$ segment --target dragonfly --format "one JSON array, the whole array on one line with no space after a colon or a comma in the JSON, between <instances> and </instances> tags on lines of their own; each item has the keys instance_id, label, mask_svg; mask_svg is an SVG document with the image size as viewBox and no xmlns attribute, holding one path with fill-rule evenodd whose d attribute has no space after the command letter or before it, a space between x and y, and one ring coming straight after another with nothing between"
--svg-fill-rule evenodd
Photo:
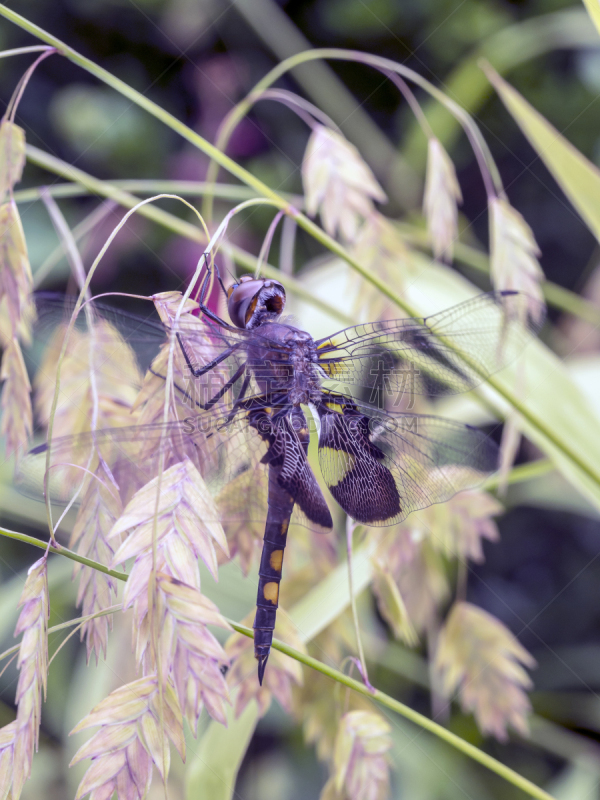
<instances>
[{"instance_id":1,"label":"dragonfly","mask_svg":"<svg viewBox=\"0 0 600 800\"><path fill-rule=\"evenodd\" d=\"M414 511L447 501L458 492L480 485L498 466L498 446L482 430L464 423L411 411L412 396L467 392L516 359L540 325L540 314L530 315L531 299L517 291L484 293L440 313L421 318L388 319L351 326L318 340L283 317L286 299L283 283L246 274L227 288L215 266L215 275L227 306L229 322L207 306L211 274L207 268L197 303L199 317L185 315L158 323L95 304L95 313L121 330L126 341L139 352L172 341L188 380L175 380L174 393L188 413L185 418L98 430L52 440L51 453L56 462L84 460L91 449L103 448L102 459L110 468L112 478L126 497L152 477L160 454L166 467L188 457L197 466L216 501L220 522L236 526L258 520L264 527L254 624L254 652L262 685L273 639L289 524L294 521L327 532L333 528L332 512L308 459L311 430L315 432L321 474L331 496L350 518L365 526L395 526ZM47 444L30 451L20 470L26 484L46 455ZM40 318L63 301L40 299ZM150 373L165 379L164 373L151 358ZM70 484L62 476L57 491Z\"/></svg>"}]
</instances>

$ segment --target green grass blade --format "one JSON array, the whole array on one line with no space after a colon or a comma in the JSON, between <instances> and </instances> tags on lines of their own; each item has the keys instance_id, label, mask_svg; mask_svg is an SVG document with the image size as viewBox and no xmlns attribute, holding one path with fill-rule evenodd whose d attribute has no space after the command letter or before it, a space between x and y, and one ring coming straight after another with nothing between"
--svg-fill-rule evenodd
<instances>
[{"instance_id":1,"label":"green grass blade","mask_svg":"<svg viewBox=\"0 0 600 800\"><path fill-rule=\"evenodd\" d=\"M599 34L600 32L600 6L596 0L583 0L585 6Z\"/></svg>"},{"instance_id":2,"label":"green grass blade","mask_svg":"<svg viewBox=\"0 0 600 800\"><path fill-rule=\"evenodd\" d=\"M491 88L478 63L481 58L487 59L500 74L505 74L521 64L556 49L581 49L597 46L598 38L583 9L572 8L528 19L495 32L479 44L444 79L444 87L449 96L472 114L476 114L491 94ZM423 109L434 132L447 149L451 149L461 132L458 122L446 109L434 100L429 99L423 105ZM412 121L405 139L404 154L411 163L422 169L426 163L427 143L417 122ZM596 0L589 1L595 4Z\"/></svg>"},{"instance_id":3,"label":"green grass blade","mask_svg":"<svg viewBox=\"0 0 600 800\"><path fill-rule=\"evenodd\" d=\"M233 797L238 773L258 720L258 710L256 704L251 702L237 720L233 717L233 710L228 710L228 728L212 720L196 747L192 744L190 748L186 778L186 800L198 800L198 798L210 798L210 800L229 800Z\"/></svg>"},{"instance_id":4,"label":"green grass blade","mask_svg":"<svg viewBox=\"0 0 600 800\"><path fill-rule=\"evenodd\" d=\"M588 160L513 88L499 76L488 64L484 68L487 76L500 96L506 107L546 166L578 212L596 237L600 242L600 170Z\"/></svg>"}]
</instances>

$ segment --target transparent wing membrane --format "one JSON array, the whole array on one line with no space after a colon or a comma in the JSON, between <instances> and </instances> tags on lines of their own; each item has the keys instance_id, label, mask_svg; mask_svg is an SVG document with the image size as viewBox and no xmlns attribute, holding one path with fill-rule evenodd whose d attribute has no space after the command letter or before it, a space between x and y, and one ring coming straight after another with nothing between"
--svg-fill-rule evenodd
<instances>
[{"instance_id":1,"label":"transparent wing membrane","mask_svg":"<svg viewBox=\"0 0 600 800\"><path fill-rule=\"evenodd\" d=\"M99 302L93 302L91 306L94 320L103 320L110 326L109 330L116 331L124 343L134 351L143 370L147 369L173 330L179 335L194 368L200 368L231 349L230 361L233 368L246 361L246 349L251 340L260 340L272 350L284 353L288 351L279 343L270 339L259 331L250 332L243 330L232 331L221 329L203 319L187 314L182 317L174 328L162 322L151 306L147 317L135 315ZM75 302L56 294L36 294L37 321L35 334L39 340L47 340L52 331L61 326L65 327L69 322ZM76 320L76 330L87 332L89 328L85 313L81 309ZM106 335L101 328L96 333L99 349L107 339Z\"/></svg>"},{"instance_id":2,"label":"transparent wing membrane","mask_svg":"<svg viewBox=\"0 0 600 800\"><path fill-rule=\"evenodd\" d=\"M307 462L294 440L294 432L281 420L272 424L266 414L258 430L248 423L248 415L257 412L263 404L248 402L248 407L237 411L234 415L208 412L192 414L182 421L165 424L139 425L89 432L76 436L61 437L51 443L50 469L46 473L47 444L34 448L20 463L16 478L18 488L29 496L40 500L47 489L54 503L65 504L82 497L82 488L95 472L111 491L118 491L125 505L136 491L156 477L161 458L164 470L188 458L199 471L216 503L217 519L225 525L240 525L248 522L264 523L267 513L268 474L266 457L270 447L269 438L274 440L274 450L289 461L290 483L285 488L298 499L291 521L309 527L330 528L310 510L314 504L315 484ZM101 462L104 470L96 470Z\"/></svg>"},{"instance_id":3,"label":"transparent wing membrane","mask_svg":"<svg viewBox=\"0 0 600 800\"><path fill-rule=\"evenodd\" d=\"M522 294L513 292L494 292L478 296L450 309L429 317L386 320L348 328L317 342L320 363L328 377L342 385L376 388L383 392L435 395L468 391L511 362L522 352L530 335L540 328L543 316L540 312L533 319L527 310L531 300Z\"/></svg>"}]
</instances>

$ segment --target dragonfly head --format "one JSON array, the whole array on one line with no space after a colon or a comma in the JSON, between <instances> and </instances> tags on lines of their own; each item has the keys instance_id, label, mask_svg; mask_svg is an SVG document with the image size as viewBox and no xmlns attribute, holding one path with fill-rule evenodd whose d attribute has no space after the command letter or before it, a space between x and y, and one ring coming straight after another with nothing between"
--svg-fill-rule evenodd
<instances>
[{"instance_id":1,"label":"dragonfly head","mask_svg":"<svg viewBox=\"0 0 600 800\"><path fill-rule=\"evenodd\" d=\"M261 278L256 279L249 275L243 275L238 282L233 284L228 289L228 310L229 316L234 325L240 328L249 330L269 321L274 321L282 312L287 298L282 284L274 280Z\"/></svg>"}]
</instances>

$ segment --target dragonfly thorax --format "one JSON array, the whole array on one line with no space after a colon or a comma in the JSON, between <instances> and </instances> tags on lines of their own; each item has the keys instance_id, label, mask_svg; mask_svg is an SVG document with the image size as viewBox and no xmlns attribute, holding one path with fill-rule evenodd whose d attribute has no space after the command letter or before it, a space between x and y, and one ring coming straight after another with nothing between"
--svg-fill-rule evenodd
<instances>
[{"instance_id":1,"label":"dragonfly thorax","mask_svg":"<svg viewBox=\"0 0 600 800\"><path fill-rule=\"evenodd\" d=\"M284 394L289 404L293 406L318 402L321 396L321 373L318 366L318 352L313 338L306 332L290 325L279 323L267 323L260 326L259 331L264 336L257 336L249 350L249 367L253 372L261 390L269 395ZM280 345L280 349L273 346L268 343Z\"/></svg>"}]
</instances>

